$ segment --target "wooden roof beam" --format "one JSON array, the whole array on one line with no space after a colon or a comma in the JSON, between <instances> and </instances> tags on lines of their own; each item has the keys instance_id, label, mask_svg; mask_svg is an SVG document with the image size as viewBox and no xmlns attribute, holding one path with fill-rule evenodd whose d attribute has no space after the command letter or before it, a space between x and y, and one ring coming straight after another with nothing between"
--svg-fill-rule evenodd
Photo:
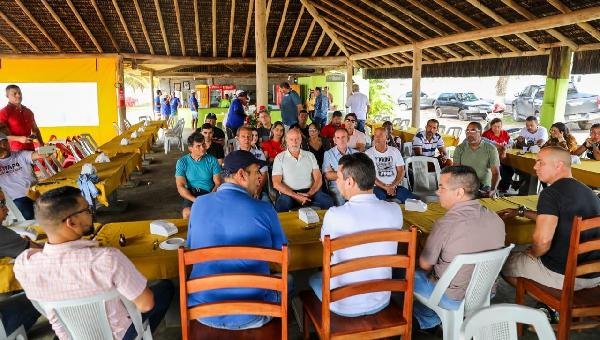
<instances>
[{"instance_id":1,"label":"wooden roof beam","mask_svg":"<svg viewBox=\"0 0 600 340\"><path fill-rule=\"evenodd\" d=\"M201 36L199 20L199 16L198 1L200 0L193 0L194 16L195 33L196 37L197 52L199 57L202 53L201 44ZM253 3L253 0L250 1Z\"/></svg>"},{"instance_id":2,"label":"wooden roof beam","mask_svg":"<svg viewBox=\"0 0 600 340\"><path fill-rule=\"evenodd\" d=\"M319 14L315 7L307 0L300 0L302 4L311 15L319 24L323 30L336 44L343 52L347 56L351 55L346 49L345 45L339 40L335 32L333 31Z\"/></svg>"},{"instance_id":3,"label":"wooden roof beam","mask_svg":"<svg viewBox=\"0 0 600 340\"><path fill-rule=\"evenodd\" d=\"M213 57L217 57L217 50L216 23L217 17L216 19L217 13L217 9L216 0L212 0L211 9L211 15L212 19L211 23L212 29L212 53Z\"/></svg>"},{"instance_id":4,"label":"wooden roof beam","mask_svg":"<svg viewBox=\"0 0 600 340\"><path fill-rule=\"evenodd\" d=\"M13 23L4 13L0 11L0 18L2 18L19 36L29 44L31 48L35 50L36 52L40 52L40 49L32 42L30 38Z\"/></svg>"},{"instance_id":5,"label":"wooden roof beam","mask_svg":"<svg viewBox=\"0 0 600 340\"><path fill-rule=\"evenodd\" d=\"M292 47L293 42L295 38L303 13L304 15L305 7L303 6L302 5L298 16L296 20L292 34L285 52L284 56L287 57ZM333 40L332 39L329 47L333 46L331 44L333 44ZM330 51L331 48L327 50Z\"/></svg>"},{"instance_id":6,"label":"wooden roof beam","mask_svg":"<svg viewBox=\"0 0 600 340\"><path fill-rule=\"evenodd\" d=\"M334 44L333 40L331 40L329 45L324 55L327 56L330 54L332 47L333 49Z\"/></svg>"},{"instance_id":7,"label":"wooden roof beam","mask_svg":"<svg viewBox=\"0 0 600 340\"><path fill-rule=\"evenodd\" d=\"M99 53L103 53L103 49L102 48L99 44L97 40L94 36L81 16L72 2L72 0L67 0L67 3L70 8L76 17L78 21L83 28L86 33L96 47L96 48Z\"/></svg>"},{"instance_id":8,"label":"wooden roof beam","mask_svg":"<svg viewBox=\"0 0 600 340\"><path fill-rule=\"evenodd\" d=\"M105 31L109 37L113 46L117 52L121 51L114 37L110 31L102 14L99 8L96 0L92 0L92 5L94 8L99 19L103 26ZM19 1L21 0L16 0Z\"/></svg>"},{"instance_id":9,"label":"wooden roof beam","mask_svg":"<svg viewBox=\"0 0 600 340\"><path fill-rule=\"evenodd\" d=\"M167 37L161 10L160 5L158 0L154 0L155 9L156 11L158 20L165 49L167 55L171 55L170 48L168 43L168 39Z\"/></svg>"},{"instance_id":10,"label":"wooden roof beam","mask_svg":"<svg viewBox=\"0 0 600 340\"><path fill-rule=\"evenodd\" d=\"M139 0L134 0L135 9L140 22L145 39L149 47L151 55L152 54L154 54L154 49L151 43L150 37L149 36L148 31L143 18L141 8L139 5Z\"/></svg>"},{"instance_id":11,"label":"wooden roof beam","mask_svg":"<svg viewBox=\"0 0 600 340\"><path fill-rule=\"evenodd\" d=\"M322 31L322 32L319 39L318 40L316 45L315 46L311 55L312 56L314 57L318 51L320 47L325 36L325 31ZM272 56L273 58L273 55Z\"/></svg>"},{"instance_id":12,"label":"wooden roof beam","mask_svg":"<svg viewBox=\"0 0 600 340\"><path fill-rule=\"evenodd\" d=\"M284 26L286 19L287 12L289 4L289 0L285 0L284 8L275 39L271 52L271 57L274 57L276 53L280 36ZM293 40L293 38L289 40ZM295 30L294 33L295 35Z\"/></svg>"},{"instance_id":13,"label":"wooden roof beam","mask_svg":"<svg viewBox=\"0 0 600 340\"><path fill-rule=\"evenodd\" d=\"M135 53L138 53L138 50L129 30L126 22L123 16L119 6L116 0L112 0L112 3L123 27L124 29L129 42L133 49ZM46 0L41 0L44 1Z\"/></svg>"},{"instance_id":14,"label":"wooden roof beam","mask_svg":"<svg viewBox=\"0 0 600 340\"><path fill-rule=\"evenodd\" d=\"M272 2L272 0L268 0L266 11L266 17L265 21L267 24L268 26L268 22L271 8Z\"/></svg>"},{"instance_id":15,"label":"wooden roof beam","mask_svg":"<svg viewBox=\"0 0 600 340\"><path fill-rule=\"evenodd\" d=\"M316 21L314 17L313 16L313 20L312 20L308 30L307 31L305 38L299 52L299 55L302 55L303 52L311 35L316 23Z\"/></svg>"},{"instance_id":16,"label":"wooden roof beam","mask_svg":"<svg viewBox=\"0 0 600 340\"><path fill-rule=\"evenodd\" d=\"M411 44L407 44L389 48L352 55L350 59L357 60L370 58L383 55L401 52L411 51L413 47L422 49L442 45L455 44L461 42L508 35L538 30L543 30L572 24L578 22L595 20L600 19L600 7L591 7L585 9L574 11L570 13L550 16L524 22L520 22L483 29L454 34L446 36L433 38Z\"/></svg>"},{"instance_id":17,"label":"wooden roof beam","mask_svg":"<svg viewBox=\"0 0 600 340\"><path fill-rule=\"evenodd\" d=\"M66 34L70 41L72 42L79 52L83 52L83 50L80 44L79 43L65 25L60 18L46 0L40 0L56 22L58 23L61 28Z\"/></svg>"},{"instance_id":18,"label":"wooden roof beam","mask_svg":"<svg viewBox=\"0 0 600 340\"><path fill-rule=\"evenodd\" d=\"M381 20L358 6L350 2L345 2L344 4L349 7L353 9L356 13L360 13L370 19L386 28L395 34L410 42L414 40L403 32L394 26L386 22ZM356 15L352 15L350 16L356 18ZM380 27L377 31L381 31ZM362 20L357 20L362 23Z\"/></svg>"},{"instance_id":19,"label":"wooden roof beam","mask_svg":"<svg viewBox=\"0 0 600 340\"><path fill-rule=\"evenodd\" d=\"M6 45L15 53L20 53L21 51L14 46L4 35L0 34L0 41L1 41Z\"/></svg>"},{"instance_id":20,"label":"wooden roof beam","mask_svg":"<svg viewBox=\"0 0 600 340\"><path fill-rule=\"evenodd\" d=\"M243 47L242 52L242 57L245 57L247 52L248 40L250 28L252 22L252 18L254 17L253 13L254 9L254 4L255 0L249 0L248 10L246 23L244 39Z\"/></svg>"},{"instance_id":21,"label":"wooden roof beam","mask_svg":"<svg viewBox=\"0 0 600 340\"><path fill-rule=\"evenodd\" d=\"M129 59L135 59L138 65L157 64L188 65L252 65L257 62L254 57L234 57L230 58L224 57L213 57L171 56L164 56L143 54L121 53L123 57ZM276 57L267 59L268 63L273 64L280 64L298 66L308 65L311 66L332 66L345 65L346 57L328 57L316 56L314 57ZM98 57L98 54L77 54L73 56L93 56Z\"/></svg>"},{"instance_id":22,"label":"wooden roof beam","mask_svg":"<svg viewBox=\"0 0 600 340\"><path fill-rule=\"evenodd\" d=\"M600 32L588 23L586 22L582 22L577 24L579 26L589 34L595 39L599 41L600 41ZM569 13L571 12L570 8L565 5L559 0L548 0L549 3L563 13Z\"/></svg>"},{"instance_id":23,"label":"wooden roof beam","mask_svg":"<svg viewBox=\"0 0 600 340\"><path fill-rule=\"evenodd\" d=\"M228 35L228 57L231 57L232 53L233 37L234 26L235 18L235 14L236 0L232 0L230 14L229 37Z\"/></svg>"},{"instance_id":24,"label":"wooden roof beam","mask_svg":"<svg viewBox=\"0 0 600 340\"><path fill-rule=\"evenodd\" d=\"M18 5L28 18L45 37L53 46L58 52L62 52L62 49L56 42L48 33L44 27L39 23L27 8L26 8L21 0L15 0ZM95 0L93 1L95 4Z\"/></svg>"},{"instance_id":25,"label":"wooden roof beam","mask_svg":"<svg viewBox=\"0 0 600 340\"><path fill-rule=\"evenodd\" d=\"M186 56L186 52L182 26L181 19L180 9L178 0L174 0L174 6L177 24L178 28L180 44L183 57L184 56ZM235 6L235 0L233 0L234 5L231 7L234 8Z\"/></svg>"}]
</instances>

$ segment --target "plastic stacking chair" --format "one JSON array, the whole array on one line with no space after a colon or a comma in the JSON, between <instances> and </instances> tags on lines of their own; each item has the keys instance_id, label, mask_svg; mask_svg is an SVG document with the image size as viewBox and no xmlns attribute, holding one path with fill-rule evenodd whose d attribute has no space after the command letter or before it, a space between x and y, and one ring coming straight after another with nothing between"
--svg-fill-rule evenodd
<instances>
[{"instance_id":1,"label":"plastic stacking chair","mask_svg":"<svg viewBox=\"0 0 600 340\"><path fill-rule=\"evenodd\" d=\"M95 140L91 134L87 133L82 133L81 135L80 133L80 138L83 140L92 148L93 152L98 148L98 144Z\"/></svg>"},{"instance_id":2,"label":"plastic stacking chair","mask_svg":"<svg viewBox=\"0 0 600 340\"><path fill-rule=\"evenodd\" d=\"M504 248L491 251L468 254L457 255L437 283L431 295L427 298L415 292L414 297L420 302L435 312L442 321L443 339L448 340L455 340L459 339L460 328L463 322L464 317L468 317L475 312L490 305L490 300L491 290L496 279L510 251L514 248L514 243ZM473 272L463 300L457 310L449 310L439 307L440 300L455 276L463 265L474 265Z\"/></svg>"},{"instance_id":3,"label":"plastic stacking chair","mask_svg":"<svg viewBox=\"0 0 600 340\"><path fill-rule=\"evenodd\" d=\"M113 122L112 125L114 130L116 134L116 135L120 135L122 133L117 123L115 122Z\"/></svg>"},{"instance_id":4,"label":"plastic stacking chair","mask_svg":"<svg viewBox=\"0 0 600 340\"><path fill-rule=\"evenodd\" d=\"M528 307L514 304L498 304L490 307L479 310L465 320L461 328L460 335L460 340L486 340L490 339L497 340L517 340L517 324L528 324L534 326L539 340L555 340L556 338L552 328L546 316L542 311Z\"/></svg>"},{"instance_id":5,"label":"plastic stacking chair","mask_svg":"<svg viewBox=\"0 0 600 340\"><path fill-rule=\"evenodd\" d=\"M400 121L399 128L405 130L403 129L408 129L410 126L410 119L403 119Z\"/></svg>"},{"instance_id":6,"label":"plastic stacking chair","mask_svg":"<svg viewBox=\"0 0 600 340\"><path fill-rule=\"evenodd\" d=\"M441 134L445 134L446 126L444 125L439 125L438 128L438 133Z\"/></svg>"},{"instance_id":7,"label":"plastic stacking chair","mask_svg":"<svg viewBox=\"0 0 600 340\"><path fill-rule=\"evenodd\" d=\"M132 125L128 120L129 119L124 119L123 121L125 129L129 129Z\"/></svg>"},{"instance_id":8,"label":"plastic stacking chair","mask_svg":"<svg viewBox=\"0 0 600 340\"><path fill-rule=\"evenodd\" d=\"M406 179L409 185L409 189L417 196L422 198L426 202L437 202L438 198L435 193L439 184L441 171L438 160L436 158L423 156L413 156L405 159L405 173ZM429 172L429 164L433 164L434 172ZM412 182L410 179L412 173Z\"/></svg>"},{"instance_id":9,"label":"plastic stacking chair","mask_svg":"<svg viewBox=\"0 0 600 340\"><path fill-rule=\"evenodd\" d=\"M27 340L27 334L23 325L20 326L14 331L10 334L6 334L6 331L3 325L1 319L0 322L0 339L9 340Z\"/></svg>"},{"instance_id":10,"label":"plastic stacking chair","mask_svg":"<svg viewBox=\"0 0 600 340\"><path fill-rule=\"evenodd\" d=\"M107 301L118 299L123 303L132 321L137 333L136 339L152 340L152 335L148 322L142 323L142 319L141 314L133 303L120 295L116 289L111 290L94 296L83 298L70 300L56 301L42 301L36 300L32 302L41 313L47 317L48 313L52 311L56 314L69 335L71 339L85 340L108 339L113 339L112 330L108 318L105 305Z\"/></svg>"},{"instance_id":11,"label":"plastic stacking chair","mask_svg":"<svg viewBox=\"0 0 600 340\"><path fill-rule=\"evenodd\" d=\"M152 117L148 115L143 115L138 117L139 121L139 122L148 121L152 121Z\"/></svg>"},{"instance_id":12,"label":"plastic stacking chair","mask_svg":"<svg viewBox=\"0 0 600 340\"><path fill-rule=\"evenodd\" d=\"M413 149L412 142L407 142L409 141L405 142L404 142L402 146L402 154L405 158L413 156Z\"/></svg>"},{"instance_id":13,"label":"plastic stacking chair","mask_svg":"<svg viewBox=\"0 0 600 340\"><path fill-rule=\"evenodd\" d=\"M391 122L393 127L398 127L399 129L402 123L402 119L400 118L394 118Z\"/></svg>"},{"instance_id":14,"label":"plastic stacking chair","mask_svg":"<svg viewBox=\"0 0 600 340\"><path fill-rule=\"evenodd\" d=\"M455 138L459 139L462 133L462 127L448 127L445 134L454 136Z\"/></svg>"},{"instance_id":15,"label":"plastic stacking chair","mask_svg":"<svg viewBox=\"0 0 600 340\"><path fill-rule=\"evenodd\" d=\"M184 151L184 144L182 138L185 121L184 119L179 119L173 128L166 131L165 132L163 137L164 141L164 150L166 155L170 151L171 141L175 141L182 151Z\"/></svg>"},{"instance_id":16,"label":"plastic stacking chair","mask_svg":"<svg viewBox=\"0 0 600 340\"><path fill-rule=\"evenodd\" d=\"M182 247L178 249L180 294L180 308L183 340L194 339L233 339L237 337L243 339L280 339L287 340L288 310L288 250L286 244L280 250L257 247L232 246L214 247L186 250ZM281 276L244 273L233 273L210 275L186 280L186 268L194 264L228 259L253 260L269 262L281 266ZM217 289L221 288L256 288L272 290L280 293L280 301L276 303L263 301L249 300L225 301L200 304L188 307L188 294L196 292ZM206 326L196 320L199 318L233 314L267 315L276 318L261 327L242 331L220 329Z\"/></svg>"}]
</instances>

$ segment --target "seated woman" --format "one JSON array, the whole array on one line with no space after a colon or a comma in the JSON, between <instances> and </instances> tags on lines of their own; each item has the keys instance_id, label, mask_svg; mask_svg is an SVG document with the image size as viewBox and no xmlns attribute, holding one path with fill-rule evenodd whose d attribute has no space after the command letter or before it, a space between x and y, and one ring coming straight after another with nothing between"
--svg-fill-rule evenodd
<instances>
[{"instance_id":1,"label":"seated woman","mask_svg":"<svg viewBox=\"0 0 600 340\"><path fill-rule=\"evenodd\" d=\"M510 136L507 131L503 129L503 124L501 118L494 118L489 125L489 129L484 132L481 136L496 146L501 161L506 158L506 151L511 142ZM498 186L498 190L503 193L509 189L514 173L514 169L511 167L501 163L500 170L501 180Z\"/></svg>"},{"instance_id":2,"label":"seated woman","mask_svg":"<svg viewBox=\"0 0 600 340\"><path fill-rule=\"evenodd\" d=\"M330 150L331 146L328 138L320 137L320 129L316 123L312 123L308 125L309 139L304 139L301 148L304 150L312 152L317 160L320 169L322 167L324 156L325 151Z\"/></svg>"},{"instance_id":3,"label":"seated woman","mask_svg":"<svg viewBox=\"0 0 600 340\"><path fill-rule=\"evenodd\" d=\"M549 146L559 146L569 151L570 152L574 152L578 147L577 142L574 136L570 134L568 127L564 123L560 122L557 122L551 125L550 132L550 137L548 141L542 147Z\"/></svg>"},{"instance_id":4,"label":"seated woman","mask_svg":"<svg viewBox=\"0 0 600 340\"><path fill-rule=\"evenodd\" d=\"M259 139L260 139L258 131L256 128L252 128L252 133L251 148L254 150L260 150Z\"/></svg>"},{"instance_id":5,"label":"seated woman","mask_svg":"<svg viewBox=\"0 0 600 340\"><path fill-rule=\"evenodd\" d=\"M281 121L278 121L273 124L271 128L271 132L269 140L262 142L261 147L269 163L272 164L275 157L281 152L285 150L284 144L284 140L285 128Z\"/></svg>"}]
</instances>

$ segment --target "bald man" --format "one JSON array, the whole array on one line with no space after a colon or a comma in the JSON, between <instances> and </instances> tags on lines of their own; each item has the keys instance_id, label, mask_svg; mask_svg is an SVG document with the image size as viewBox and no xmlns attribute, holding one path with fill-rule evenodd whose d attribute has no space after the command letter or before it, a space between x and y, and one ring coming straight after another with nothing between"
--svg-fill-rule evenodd
<instances>
[{"instance_id":1,"label":"bald man","mask_svg":"<svg viewBox=\"0 0 600 340\"><path fill-rule=\"evenodd\" d=\"M525 217L536 221L536 225L533 235L533 244L524 251L513 252L509 257L501 273L509 283L516 285L516 277L524 277L556 289L562 289L573 220L575 216L581 216L587 218L600 215L600 198L589 188L572 177L571 166L571 158L569 152L561 147L544 147L538 154L534 168L539 179L549 185L540 193L536 211L529 210L522 206L517 209L507 209L497 212L502 219L509 219L518 216ZM575 282L575 290L595 287L600 285L600 276L589 278L577 278ZM594 238L600 238L600 231L594 230L582 235L582 240ZM600 259L597 254L584 254L580 256L580 261L591 261Z\"/></svg>"}]
</instances>

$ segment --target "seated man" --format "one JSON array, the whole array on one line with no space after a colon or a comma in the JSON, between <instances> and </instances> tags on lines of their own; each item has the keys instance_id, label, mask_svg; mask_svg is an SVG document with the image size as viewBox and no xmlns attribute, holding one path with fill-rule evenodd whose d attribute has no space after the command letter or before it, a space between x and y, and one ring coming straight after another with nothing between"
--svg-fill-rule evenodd
<instances>
[{"instance_id":1,"label":"seated man","mask_svg":"<svg viewBox=\"0 0 600 340\"><path fill-rule=\"evenodd\" d=\"M40 315L31 302L26 297L24 293L17 293L6 298L0 301L0 319L7 335L9 335L22 325L27 332L35 323ZM4 226L0 225L0 258L5 257L16 258L20 253L29 248L34 249L42 248L40 245L26 238L23 238L11 229ZM3 193L0 189L0 221L4 221L8 214L5 198Z\"/></svg>"},{"instance_id":2,"label":"seated man","mask_svg":"<svg viewBox=\"0 0 600 340\"><path fill-rule=\"evenodd\" d=\"M213 113L208 113L205 118L204 123L208 123L212 125L213 127L213 141L219 144L224 145L225 141L225 134L223 130L216 126L217 122L217 118L215 114Z\"/></svg>"},{"instance_id":3,"label":"seated man","mask_svg":"<svg viewBox=\"0 0 600 340\"><path fill-rule=\"evenodd\" d=\"M335 131L339 128L344 128L344 125L342 123L342 113L339 111L335 111L332 113L332 117L330 123L321 128L321 136L330 140L330 144L333 144L332 140L333 140L334 135Z\"/></svg>"},{"instance_id":4,"label":"seated man","mask_svg":"<svg viewBox=\"0 0 600 340\"><path fill-rule=\"evenodd\" d=\"M525 127L521 129L519 135L516 139L515 148L521 148L524 146L530 146L537 145L541 147L548 139L548 133L546 128L538 125L538 119L534 116L530 116L526 118Z\"/></svg>"},{"instance_id":5,"label":"seated man","mask_svg":"<svg viewBox=\"0 0 600 340\"><path fill-rule=\"evenodd\" d=\"M322 183L322 176L315 156L310 152L301 149L301 132L297 129L290 129L286 135L287 150L280 153L276 156L273 165L272 176L273 186L280 194L275 204L275 208L278 212L287 211L298 206L315 205L322 209L327 209L333 205L333 202L329 196L320 190Z\"/></svg>"},{"instance_id":6,"label":"seated man","mask_svg":"<svg viewBox=\"0 0 600 340\"><path fill-rule=\"evenodd\" d=\"M349 147L348 146L348 133L346 129L340 128L335 132L334 139L335 146L325 152L322 170L324 176L330 193L336 206L342 206L346 201L337 187L337 179L338 163L342 156L356 153L357 151Z\"/></svg>"},{"instance_id":7,"label":"seated man","mask_svg":"<svg viewBox=\"0 0 600 340\"><path fill-rule=\"evenodd\" d=\"M590 137L586 139L587 140L572 153L579 156L585 153L587 158L593 160L600 160L600 123L595 123L597 124L593 124L590 130Z\"/></svg>"},{"instance_id":8,"label":"seated man","mask_svg":"<svg viewBox=\"0 0 600 340\"><path fill-rule=\"evenodd\" d=\"M573 220L576 215L585 218L600 216L600 198L589 188L572 177L571 166L571 158L569 152L559 147L544 147L538 154L534 168L539 179L549 185L540 193L537 205L537 211L530 211L523 207L516 209L506 209L497 213L504 219L511 218L517 216L526 217L536 221L532 245L524 251L511 253L504 266L502 274L509 283L516 285L516 277L523 277L536 281L543 285L557 289L562 289ZM575 278L575 290L595 287L600 285L600 277ZM600 257L596 254L587 253L580 256L579 261L588 262L597 261ZM582 234L582 240L600 238L600 233L596 230Z\"/></svg>"},{"instance_id":9,"label":"seated man","mask_svg":"<svg viewBox=\"0 0 600 340\"><path fill-rule=\"evenodd\" d=\"M66 186L50 190L45 193L36 201L35 210L36 220L48 236L48 240L43 249L28 249L18 256L14 265L14 273L29 299L39 301L57 301L77 299L89 297L115 289L125 298L132 301L142 314L142 320L148 320L152 331L159 325L174 295L174 286L170 280L159 280L147 287L147 280L127 257L117 249L108 247L99 247L97 242L82 239L83 236L90 235L94 232L90 207L77 188ZM106 314L115 339L134 339L137 334L124 305L116 299L106 303ZM55 313L49 313L48 318L54 331L60 339L68 339L69 335L58 317Z\"/></svg>"},{"instance_id":10,"label":"seated man","mask_svg":"<svg viewBox=\"0 0 600 340\"><path fill-rule=\"evenodd\" d=\"M344 125L348 133L349 138L348 142L348 146L360 152L364 152L366 148L366 134L354 128L357 123L357 118L356 114L352 113L348 113L345 117Z\"/></svg>"},{"instance_id":11,"label":"seated man","mask_svg":"<svg viewBox=\"0 0 600 340\"><path fill-rule=\"evenodd\" d=\"M443 169L437 194L441 206L447 210L444 216L437 220L434 224L419 259L419 267L415 273L414 291L426 297L430 296L436 284L453 260L457 255L498 249L504 247L505 233L505 227L503 221L493 212L482 206L476 198L479 185L479 181L476 173L470 166L450 166ZM441 299L440 306L445 309L456 310L463 299L470 280L473 268L462 267L454 278ZM413 313L420 329L429 329L439 325L441 321L435 312L414 299L413 308Z\"/></svg>"},{"instance_id":12,"label":"seated man","mask_svg":"<svg viewBox=\"0 0 600 340\"><path fill-rule=\"evenodd\" d=\"M375 181L375 168L370 158L363 153L350 154L340 157L337 173L337 181L340 192L348 201L342 206L330 208L325 215L321 232L321 240L328 234L333 239L349 234L378 229L401 229L403 225L402 211L396 203L381 201L372 193ZM391 293L387 291L356 295L334 302L330 304L330 310L339 315L351 317L373 314L385 308L389 304ZM333 252L331 265L357 258L380 255L396 255L398 246L396 242L381 242L381 243L356 246ZM357 271L336 277L331 279L330 290L357 282L372 280L390 279L392 275L391 267L383 267ZM309 283L318 298L322 300L322 272L310 277Z\"/></svg>"},{"instance_id":13,"label":"seated man","mask_svg":"<svg viewBox=\"0 0 600 340\"><path fill-rule=\"evenodd\" d=\"M298 114L298 122L296 125L300 130L302 132L303 138L307 138L309 137L308 126L309 125L307 121L308 119L308 113L306 110L302 109Z\"/></svg>"},{"instance_id":14,"label":"seated man","mask_svg":"<svg viewBox=\"0 0 600 340\"><path fill-rule=\"evenodd\" d=\"M219 165L223 165L224 153L224 148L222 144L219 144L214 141L214 131L215 127L214 127L209 123L204 123L199 131L196 130L196 132L200 132L204 137L205 143L206 153L215 157L218 161Z\"/></svg>"},{"instance_id":15,"label":"seated man","mask_svg":"<svg viewBox=\"0 0 600 340\"><path fill-rule=\"evenodd\" d=\"M376 171L376 178L375 182L374 193L380 200L384 200L388 198L396 198L403 204L407 198L417 198L409 190L401 186L401 184L405 174L404 163L401 153L398 149L387 145L387 135L385 129L381 128L376 128L374 136L374 146L369 149L365 152L373 161Z\"/></svg>"},{"instance_id":16,"label":"seated man","mask_svg":"<svg viewBox=\"0 0 600 340\"><path fill-rule=\"evenodd\" d=\"M216 192L198 198L199 204L193 205L186 242L191 249L206 247L241 245L281 249L283 244L288 244L273 205L251 198L258 188L261 175L259 169L266 164L247 151L240 150L232 152L225 157L223 171L225 182ZM198 292L189 295L188 302L189 307L199 304L228 300L251 299L276 302L279 298L277 292L255 288L233 288ZM225 260L194 264L190 278L194 278L222 273L236 273L269 274L269 264L262 261L240 260ZM197 319L200 323L217 328L241 330L260 327L269 321L271 317L255 315L227 315ZM215 217L207 219L206 215Z\"/></svg>"},{"instance_id":17,"label":"seated man","mask_svg":"<svg viewBox=\"0 0 600 340\"><path fill-rule=\"evenodd\" d=\"M424 131L418 132L413 139L412 143L414 155L419 156L435 157L435 151L439 150L439 155L437 158L441 168L452 165L452 160L448 156L445 147L444 141L441 135L437 132L439 127L439 122L435 119L428 120Z\"/></svg>"},{"instance_id":18,"label":"seated man","mask_svg":"<svg viewBox=\"0 0 600 340\"><path fill-rule=\"evenodd\" d=\"M495 196L498 184L500 180L500 173L499 168L500 164L498 151L495 146L482 140L482 128L480 122L470 122L465 130L466 138L460 145L456 147L453 157L453 163L457 165L466 165L472 167L476 172L481 186L479 189L482 191L481 196L491 197Z\"/></svg>"},{"instance_id":19,"label":"seated man","mask_svg":"<svg viewBox=\"0 0 600 340\"><path fill-rule=\"evenodd\" d=\"M251 152L257 159L261 161L266 163L266 157L260 148L252 148L252 135L253 131L252 128L245 126L238 128L238 141L237 150L242 150ZM266 184L268 181L268 167L266 164L259 169L261 175L259 181L257 185L257 190L252 196L267 202L271 202L268 194L266 191Z\"/></svg>"},{"instance_id":20,"label":"seated man","mask_svg":"<svg viewBox=\"0 0 600 340\"><path fill-rule=\"evenodd\" d=\"M13 201L25 219L30 220L34 219L33 201L27 195L32 184L37 182L32 169L33 161L39 158L38 152L24 150L11 152L8 140L6 134L0 133L0 186L8 197Z\"/></svg>"},{"instance_id":21,"label":"seated man","mask_svg":"<svg viewBox=\"0 0 600 340\"><path fill-rule=\"evenodd\" d=\"M176 186L179 194L183 199L183 208L182 212L183 218L187 218L189 215L190 208L198 196L203 195L215 190L221 183L221 168L217 160L214 156L207 154L203 135L198 133L192 133L187 140L189 153L178 160L176 164L175 174Z\"/></svg>"}]
</instances>

